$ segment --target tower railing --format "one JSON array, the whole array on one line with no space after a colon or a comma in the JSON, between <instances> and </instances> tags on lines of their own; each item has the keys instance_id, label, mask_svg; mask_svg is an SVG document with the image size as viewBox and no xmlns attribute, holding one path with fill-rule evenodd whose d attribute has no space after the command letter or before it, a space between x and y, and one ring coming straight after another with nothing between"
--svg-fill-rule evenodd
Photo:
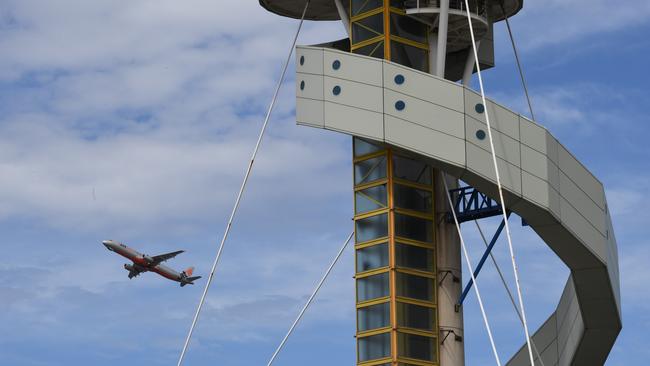
<instances>
[{"instance_id":1,"label":"tower railing","mask_svg":"<svg viewBox=\"0 0 650 366\"><path fill-rule=\"evenodd\" d=\"M404 1L405 9L438 8L440 7L440 0L408 0ZM484 16L486 12L486 0L470 0L470 12L480 16ZM466 5L464 0L449 0L449 8L462 11L466 11Z\"/></svg>"}]
</instances>

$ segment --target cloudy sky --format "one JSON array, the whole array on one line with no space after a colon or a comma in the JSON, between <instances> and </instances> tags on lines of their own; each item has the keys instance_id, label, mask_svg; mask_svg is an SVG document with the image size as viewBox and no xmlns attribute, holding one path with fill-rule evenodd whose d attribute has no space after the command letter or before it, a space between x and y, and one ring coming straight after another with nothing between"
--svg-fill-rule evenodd
<instances>
[{"instance_id":1,"label":"cloudy sky","mask_svg":"<svg viewBox=\"0 0 650 366\"><path fill-rule=\"evenodd\" d=\"M195 264L198 275L207 273L298 22L269 14L254 1L196 0L0 0L0 8L0 280L0 365L130 364L169 365L176 361L203 285L181 288L150 273L130 281L120 259L101 246L101 240L115 238L150 254L180 249L188 250L171 263L178 269ZM650 359L647 337L650 320L648 213L650 177L648 66L650 59L650 1L634 0L617 3L605 0L527 0L524 10L511 21L523 57L537 118L605 183L621 253L624 327L607 365L640 365ZM352 226L350 137L294 126L293 72L290 68L246 194L186 360L188 365L264 365ZM276 365L354 364L354 309L352 252L348 250L278 360ZM555 307L569 272L532 231L518 226L513 231L531 327L536 329ZM505 361L525 340L493 267L487 266L480 280L501 356ZM497 67L486 73L486 91L490 97L523 113L526 107L504 25L496 26ZM466 305L467 364L492 364L492 357L473 294ZM298 43L311 44L342 38L341 24L307 22ZM482 247L474 226L463 227L475 261ZM503 240L495 252L506 270L508 262ZM490 233L496 224L488 220L484 228Z\"/></svg>"}]
</instances>

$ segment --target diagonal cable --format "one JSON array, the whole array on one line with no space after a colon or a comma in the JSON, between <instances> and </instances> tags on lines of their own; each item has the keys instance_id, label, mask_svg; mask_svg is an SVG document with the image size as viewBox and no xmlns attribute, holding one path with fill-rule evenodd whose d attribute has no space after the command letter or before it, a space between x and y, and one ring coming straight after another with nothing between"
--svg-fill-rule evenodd
<instances>
[{"instance_id":1,"label":"diagonal cable","mask_svg":"<svg viewBox=\"0 0 650 366\"><path fill-rule=\"evenodd\" d=\"M252 168L269 121L269 119L274 107L289 64L295 46L304 21L305 16L310 0L307 0L288 56L284 65L282 73L277 85L271 102L267 111L265 119L243 180L220 244L209 276L208 276L204 290L197 308L190 328L178 361L177 366L181 366L198 319L211 283L214 277L215 272L220 259L234 219L250 175Z\"/></svg>"},{"instance_id":2,"label":"diagonal cable","mask_svg":"<svg viewBox=\"0 0 650 366\"><path fill-rule=\"evenodd\" d=\"M502 207L502 214L504 219L509 248L516 286L520 310L523 320L523 326L531 365L535 366L533 355L528 327L518 271L511 237L510 229L507 217L507 213L497 161L488 110L488 106L485 95L484 87L474 32L470 11L466 11L470 32L472 44L472 48L474 53L481 94L482 101L484 109L491 151L498 188L500 203ZM464 0L468 10L469 8L469 0Z\"/></svg>"},{"instance_id":3,"label":"diagonal cable","mask_svg":"<svg viewBox=\"0 0 650 366\"><path fill-rule=\"evenodd\" d=\"M475 291L488 335L492 348L497 365L501 366L501 364L487 316L480 293L477 280L476 280L472 266L465 244L459 222L457 216L449 190L446 178L446 172L441 174L445 189L446 194L457 230L470 275L474 285L473 287Z\"/></svg>"},{"instance_id":4,"label":"diagonal cable","mask_svg":"<svg viewBox=\"0 0 650 366\"><path fill-rule=\"evenodd\" d=\"M283 348L286 342L290 336L293 332L295 328L302 318L304 314L312 302L332 270L338 261L352 238L354 234L354 230L348 237L328 268L314 290L306 303L293 323L285 336L275 351L271 358L267 364L267 366L271 366L279 353Z\"/></svg>"}]
</instances>

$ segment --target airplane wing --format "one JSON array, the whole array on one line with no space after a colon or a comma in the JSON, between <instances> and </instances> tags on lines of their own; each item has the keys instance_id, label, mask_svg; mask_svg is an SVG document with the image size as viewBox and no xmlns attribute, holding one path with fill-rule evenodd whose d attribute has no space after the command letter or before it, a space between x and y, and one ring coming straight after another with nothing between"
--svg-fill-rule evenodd
<instances>
[{"instance_id":1,"label":"airplane wing","mask_svg":"<svg viewBox=\"0 0 650 366\"><path fill-rule=\"evenodd\" d=\"M160 263L168 260L184 252L183 250L179 250L181 251L177 251L169 253L153 256L153 261L152 265L156 265Z\"/></svg>"}]
</instances>

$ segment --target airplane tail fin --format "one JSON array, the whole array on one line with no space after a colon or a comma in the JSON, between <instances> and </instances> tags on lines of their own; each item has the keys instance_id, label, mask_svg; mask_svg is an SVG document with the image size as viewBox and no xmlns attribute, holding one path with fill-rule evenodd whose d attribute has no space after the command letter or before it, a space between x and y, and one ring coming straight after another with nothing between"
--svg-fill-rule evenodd
<instances>
[{"instance_id":1,"label":"airplane tail fin","mask_svg":"<svg viewBox=\"0 0 650 366\"><path fill-rule=\"evenodd\" d=\"M194 267L190 267L183 271L183 272L187 277L191 277L193 273L194 269Z\"/></svg>"},{"instance_id":2,"label":"airplane tail fin","mask_svg":"<svg viewBox=\"0 0 650 366\"><path fill-rule=\"evenodd\" d=\"M203 277L199 276L195 276L193 277L189 277L184 280L185 281L181 282L181 285L179 286L183 287L188 284L189 284L193 285L194 283L193 282Z\"/></svg>"}]
</instances>

